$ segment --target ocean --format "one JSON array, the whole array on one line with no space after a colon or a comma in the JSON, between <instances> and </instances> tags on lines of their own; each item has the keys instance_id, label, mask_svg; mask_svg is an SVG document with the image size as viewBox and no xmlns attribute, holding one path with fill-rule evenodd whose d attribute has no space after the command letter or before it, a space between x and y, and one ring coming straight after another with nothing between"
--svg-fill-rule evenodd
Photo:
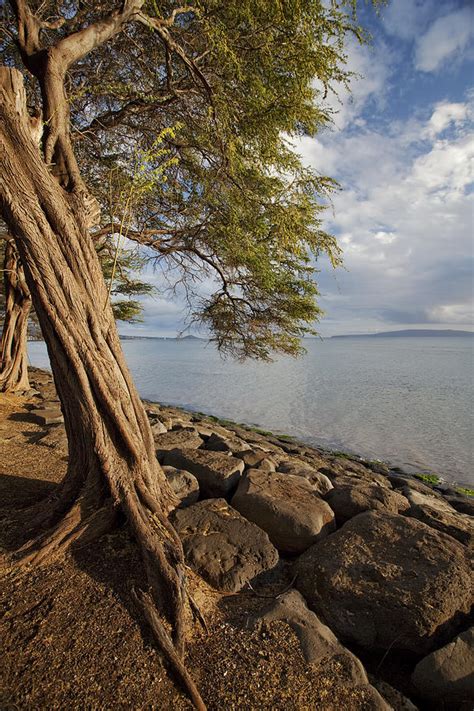
<instances>
[{"instance_id":1,"label":"ocean","mask_svg":"<svg viewBox=\"0 0 474 711\"><path fill-rule=\"evenodd\" d=\"M123 347L141 397L179 406L290 435L316 446L351 452L366 458L383 460L412 472L433 472L445 479L473 487L474 480L474 338L450 337L378 337L380 338L305 339L307 354L299 359L280 357L271 364L251 362L242 363L222 359L213 346L204 341L191 339L178 340L140 339L123 341ZM32 366L49 367L45 344L32 341L29 345L29 355Z\"/></svg>"}]
</instances>

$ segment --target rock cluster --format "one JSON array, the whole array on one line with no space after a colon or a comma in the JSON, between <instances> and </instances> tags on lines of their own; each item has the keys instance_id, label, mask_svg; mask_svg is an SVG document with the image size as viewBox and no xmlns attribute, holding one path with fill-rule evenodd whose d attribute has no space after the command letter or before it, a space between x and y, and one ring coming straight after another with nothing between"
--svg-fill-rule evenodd
<instances>
[{"instance_id":1,"label":"rock cluster","mask_svg":"<svg viewBox=\"0 0 474 711\"><path fill-rule=\"evenodd\" d=\"M473 677L473 629L469 627L469 614L473 601L472 558L474 502L458 490L431 486L386 465L326 451L231 424L223 426L211 418L152 403L145 403L155 440L157 457L180 504L171 517L184 546L188 564L214 589L235 593L275 573L283 565L290 569L294 588L275 600L254 624L284 621L296 632L308 662L340 676L340 683L361 687L369 709L417 708L382 679L369 679L360 661L342 643L377 652L379 659L392 652L412 655L412 675L402 690L427 709L437 698L445 709L468 709L474 702ZM30 416L47 427L38 444L68 450L52 380L39 372L32 380L39 393Z\"/></svg>"}]
</instances>

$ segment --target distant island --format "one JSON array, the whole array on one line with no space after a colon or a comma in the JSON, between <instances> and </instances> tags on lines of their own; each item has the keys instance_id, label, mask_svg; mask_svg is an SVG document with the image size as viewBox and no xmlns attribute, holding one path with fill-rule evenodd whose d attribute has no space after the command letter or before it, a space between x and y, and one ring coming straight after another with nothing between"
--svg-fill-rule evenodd
<instances>
[{"instance_id":1,"label":"distant island","mask_svg":"<svg viewBox=\"0 0 474 711\"><path fill-rule=\"evenodd\" d=\"M435 329L405 329L407 330L388 331L369 334L357 334L335 335L330 338L367 338L390 337L474 337L474 331L444 329L433 330Z\"/></svg>"}]
</instances>

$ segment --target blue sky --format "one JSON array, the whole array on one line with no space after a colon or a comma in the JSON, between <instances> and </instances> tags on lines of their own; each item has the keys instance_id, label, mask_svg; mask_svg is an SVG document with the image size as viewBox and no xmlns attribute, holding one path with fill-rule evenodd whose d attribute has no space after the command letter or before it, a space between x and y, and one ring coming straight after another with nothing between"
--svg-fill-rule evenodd
<instances>
[{"instance_id":1,"label":"blue sky","mask_svg":"<svg viewBox=\"0 0 474 711\"><path fill-rule=\"evenodd\" d=\"M313 138L305 138L293 143L306 164L339 180L343 189L334 199L333 209L326 212L325 228L337 236L344 253L344 268L333 271L323 259L319 264L320 303L326 314L317 328L323 336L345 333L362 333L403 328L450 328L474 330L473 314L474 6L469 1L419 0L394 0L377 16L366 8L362 18L374 37L372 47L349 44L349 68L362 77L353 82L351 95L341 88L338 96L327 99L334 111L334 128ZM134 326L121 324L121 333L173 336L184 327L185 309L178 299L145 298L144 323ZM159 284L159 274L150 276Z\"/></svg>"}]
</instances>

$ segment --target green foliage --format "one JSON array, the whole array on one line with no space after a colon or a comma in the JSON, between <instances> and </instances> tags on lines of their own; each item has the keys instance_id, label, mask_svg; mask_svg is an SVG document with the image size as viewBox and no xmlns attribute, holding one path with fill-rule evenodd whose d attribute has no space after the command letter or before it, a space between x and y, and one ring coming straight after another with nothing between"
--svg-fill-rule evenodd
<instances>
[{"instance_id":1,"label":"green foliage","mask_svg":"<svg viewBox=\"0 0 474 711\"><path fill-rule=\"evenodd\" d=\"M97 246L97 250L102 269L106 282L111 284L111 296L113 312L116 320L134 323L142 321L142 315L143 307L141 302L134 297L153 294L154 288L150 284L143 282L135 275L139 273L144 264L144 260L136 250L121 250L117 254L117 243L109 238Z\"/></svg>"},{"instance_id":2,"label":"green foliage","mask_svg":"<svg viewBox=\"0 0 474 711\"><path fill-rule=\"evenodd\" d=\"M440 483L440 477L434 474L416 473L418 474L414 474L414 477L426 483L431 485L435 485Z\"/></svg>"},{"instance_id":3,"label":"green foliage","mask_svg":"<svg viewBox=\"0 0 474 711\"><path fill-rule=\"evenodd\" d=\"M187 8L169 0L151 0L145 3L146 22L131 21L121 33L83 58L68 74L67 87L71 110L71 126L80 167L112 222L111 234L125 235L152 250L171 291L186 296L191 320L212 333L219 350L235 356L268 359L274 351L298 356L301 336L314 333L321 311L317 304L317 262L324 254L335 268L342 260L335 239L323 229L322 214L337 186L335 181L303 166L290 143L299 136L314 135L331 124L332 114L325 100L328 93L348 84L353 76L347 67L346 45L348 36L368 41L356 18L356 0L198 0ZM45 31L51 42L102 18L118 4L107 0L100 3L71 4L60 28ZM56 16L57 4L47 0L38 6L43 19ZM6 31L5 52L10 62L18 62L18 52ZM110 211L110 175L118 185L114 211Z\"/></svg>"},{"instance_id":4,"label":"green foliage","mask_svg":"<svg viewBox=\"0 0 474 711\"><path fill-rule=\"evenodd\" d=\"M460 493L464 494L468 496L474 497L474 489L472 489L464 487L458 487L456 490Z\"/></svg>"}]
</instances>

